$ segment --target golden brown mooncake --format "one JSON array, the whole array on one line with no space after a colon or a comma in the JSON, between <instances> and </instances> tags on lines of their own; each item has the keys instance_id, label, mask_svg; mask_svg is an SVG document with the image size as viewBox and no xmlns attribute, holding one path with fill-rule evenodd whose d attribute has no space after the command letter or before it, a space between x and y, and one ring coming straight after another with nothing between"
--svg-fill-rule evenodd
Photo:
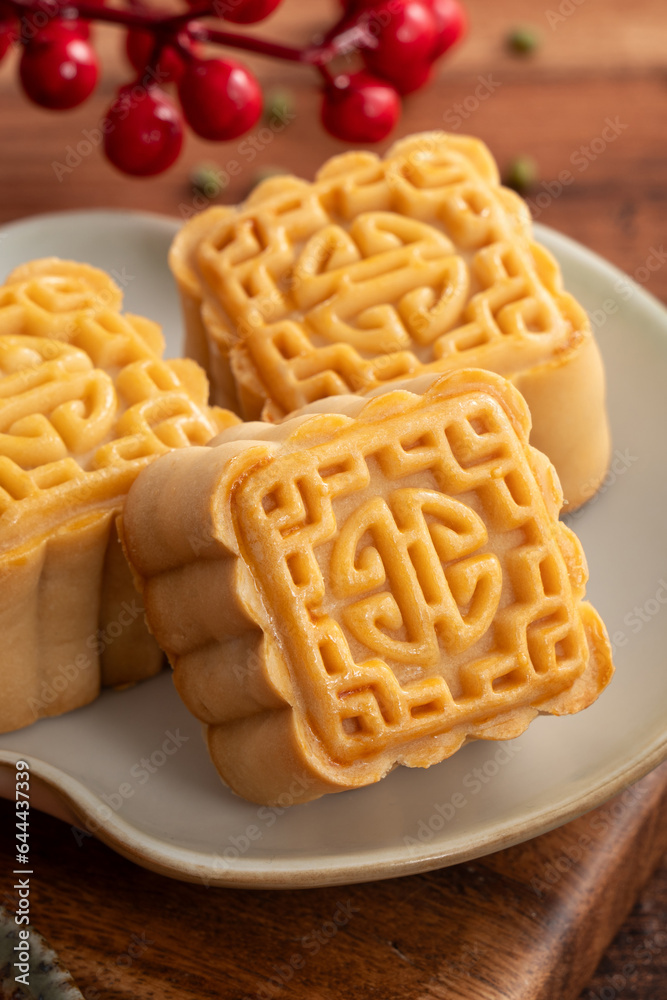
<instances>
[{"instance_id":1,"label":"golden brown mooncake","mask_svg":"<svg viewBox=\"0 0 667 1000\"><path fill-rule=\"evenodd\" d=\"M159 325L150 319L130 314L121 314L123 296L121 290L106 273L90 265L51 257L34 260L17 267L0 287L0 335L17 334L55 339L83 349L97 367L114 370L129 362L152 357L161 358L165 344Z\"/></svg>"},{"instance_id":2,"label":"golden brown mooncake","mask_svg":"<svg viewBox=\"0 0 667 1000\"><path fill-rule=\"evenodd\" d=\"M120 293L103 274L83 265L39 261L20 269L0 292L0 733L22 727L43 716L57 714L87 703L97 695L101 684L122 685L150 676L161 667L162 653L146 629L143 612L118 540L115 522L132 481L153 458L171 449L205 442L238 419L233 414L207 407L208 385L203 371L192 361L161 361L162 338L158 327L149 321L120 315ZM40 336L50 328L59 339ZM113 303L105 292L115 290Z\"/></svg>"},{"instance_id":3,"label":"golden brown mooncake","mask_svg":"<svg viewBox=\"0 0 667 1000\"><path fill-rule=\"evenodd\" d=\"M481 370L461 370L441 376L405 382L371 399L350 396L323 400L279 425L249 423L221 433L208 447L170 453L146 468L130 491L122 520L123 542L140 584L150 627L172 662L176 687L189 709L206 724L210 754L224 781L236 792L258 803L280 803L298 777L303 800L376 782L398 764L426 767L452 755L467 739L504 739L518 736L538 713L577 713L594 701L612 675L610 645L598 613L583 600L588 568L578 540L558 519L563 494L547 457L528 445L530 421L525 401L505 378Z\"/></svg>"},{"instance_id":4,"label":"golden brown mooncake","mask_svg":"<svg viewBox=\"0 0 667 1000\"><path fill-rule=\"evenodd\" d=\"M382 384L425 372L440 372L467 367L486 368L510 378L532 408L532 444L546 453L557 469L569 511L594 495L606 472L610 450L602 361L586 313L563 288L559 266L547 250L533 240L527 206L516 194L500 186L497 168L487 148L477 139L432 132L401 140L381 159L369 152L349 152L327 161L311 184L293 177L275 177L260 184L240 207L214 207L188 221L173 243L169 260L180 289L187 332L186 353L205 366L211 380L214 401L237 411L246 419L275 420L319 398L335 394L364 393Z\"/></svg>"}]
</instances>

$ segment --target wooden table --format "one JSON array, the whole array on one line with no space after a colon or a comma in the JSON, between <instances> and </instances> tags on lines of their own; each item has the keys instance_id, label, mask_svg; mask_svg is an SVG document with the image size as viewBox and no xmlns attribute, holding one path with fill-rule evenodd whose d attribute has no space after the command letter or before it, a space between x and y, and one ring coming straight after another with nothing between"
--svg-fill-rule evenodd
<instances>
[{"instance_id":1,"label":"wooden table","mask_svg":"<svg viewBox=\"0 0 667 1000\"><path fill-rule=\"evenodd\" d=\"M455 955L464 979L477 984L477 992L457 992L441 951L452 943L434 924L434 914L446 919L453 894L473 893L480 906L501 887L508 900L506 921L532 904L521 895L516 865L554 850L553 837L577 837L577 825L535 841L528 852L515 848L473 865L374 885L293 893L245 893L183 886L138 869L91 840L79 851L65 825L33 813L33 850L39 853L42 877L35 903L35 922L61 953L89 998L254 996L419 998L434 997L571 997L576 975L581 989L614 928L612 919L587 941L588 960L567 978L572 952L562 951L563 976L555 993L507 981L505 992L493 992L473 927L460 927L467 948ZM436 82L408 100L397 136L439 127L484 137L503 168L517 155L531 155L539 165L539 179L529 197L536 216L607 257L667 302L667 271L663 242L667 228L665 21L663 0L554 0L545 6L526 0L466 0L472 25L468 42L442 66ZM250 60L266 88L288 87L294 95L295 119L282 132L265 131L254 146L233 143L216 146L188 137L183 157L169 173L146 182L128 180L114 171L85 141L127 73L117 55L121 37L109 28L99 37L106 68L98 93L86 106L71 113L47 113L28 105L19 94L14 63L5 59L0 70L0 239L4 222L38 212L97 206L144 209L184 217L207 203L188 186L188 172L197 163L214 160L222 170L234 158L244 167L230 182L222 200L235 201L249 190L260 168L277 165L310 176L320 162L343 146L323 133L316 123L317 96L306 68L259 59ZM667 999L667 865L661 864L580 997L599 1000ZM335 2L285 0L271 35L305 39L333 16ZM652 811L630 835L625 821L609 842L608 867L616 844L626 872L639 862L645 877L656 858L630 857L665 801L665 770L650 778ZM347 908L339 939L290 974L280 971L298 942ZM507 30L525 22L538 27L543 43L531 57L510 56L503 45ZM595 925L596 913L583 878L573 880L588 921ZM1 890L5 889L11 850L9 843L0 857ZM618 920L636 888L634 883L624 895L619 889ZM11 810L0 802L0 825L6 829Z\"/></svg>"}]
</instances>

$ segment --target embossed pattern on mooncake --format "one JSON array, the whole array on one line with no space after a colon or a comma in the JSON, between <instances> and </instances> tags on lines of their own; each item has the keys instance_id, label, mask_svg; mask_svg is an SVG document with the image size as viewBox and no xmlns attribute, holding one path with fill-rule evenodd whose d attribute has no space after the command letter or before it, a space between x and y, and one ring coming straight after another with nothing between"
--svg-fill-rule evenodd
<instances>
[{"instance_id":1,"label":"embossed pattern on mooncake","mask_svg":"<svg viewBox=\"0 0 667 1000\"><path fill-rule=\"evenodd\" d=\"M165 345L159 325L149 319L119 312L122 306L122 291L107 274L89 265L52 258L45 258L27 263L15 269L0 288L0 332L61 340L84 350L96 366L104 368L119 367L142 358L161 357Z\"/></svg>"},{"instance_id":2,"label":"embossed pattern on mooncake","mask_svg":"<svg viewBox=\"0 0 667 1000\"><path fill-rule=\"evenodd\" d=\"M429 132L398 142L382 160L370 153L346 153L327 162L312 183L280 177L262 183L239 209L213 208L190 221L175 240L169 260L180 287L188 330L188 351L207 367L217 401L238 410L246 419L278 419L311 401L330 395L366 392L381 384L421 373L480 366L512 378L533 410L533 444L547 453L557 467L571 510L594 493L606 470L609 454L602 365L585 312L563 288L560 271L553 257L532 239L528 209L516 195L500 186L496 166L482 142L464 137Z\"/></svg>"},{"instance_id":3,"label":"embossed pattern on mooncake","mask_svg":"<svg viewBox=\"0 0 667 1000\"><path fill-rule=\"evenodd\" d=\"M562 496L551 465L527 443L529 420L524 402L508 382L491 373L465 370L439 378L421 396L410 392L411 381L372 400L329 400L342 411L298 416L270 430L256 424L225 431L209 448L169 455L147 470L130 493L124 517L125 544L143 587L149 623L173 662L176 686L192 711L208 724L209 747L217 768L233 789L258 802L276 803L297 774L308 777L309 796L375 782L398 763L425 767L452 754L469 738L508 738L520 734L539 711L561 714L585 708L608 682L612 670L609 644L597 613L583 601L587 565L576 537L557 520ZM148 522L158 526L152 538L145 533Z\"/></svg>"},{"instance_id":4,"label":"embossed pattern on mooncake","mask_svg":"<svg viewBox=\"0 0 667 1000\"><path fill-rule=\"evenodd\" d=\"M172 448L205 443L221 429L239 421L232 414L207 407L207 382L203 373L193 361L162 361L154 349L160 349L161 336L155 324L112 312L107 306L108 295L94 307L97 290L109 290L107 277L85 266L48 261L25 266L39 271L0 289L0 614L2 625L0 731L7 731L86 703L99 692L100 683L124 684L157 672L162 654L146 630L129 571L118 542L115 523L130 485L148 462ZM35 335L48 327L49 308L53 311L58 340ZM68 286L69 308L64 308L63 284ZM55 269L57 292L48 273Z\"/></svg>"}]
</instances>

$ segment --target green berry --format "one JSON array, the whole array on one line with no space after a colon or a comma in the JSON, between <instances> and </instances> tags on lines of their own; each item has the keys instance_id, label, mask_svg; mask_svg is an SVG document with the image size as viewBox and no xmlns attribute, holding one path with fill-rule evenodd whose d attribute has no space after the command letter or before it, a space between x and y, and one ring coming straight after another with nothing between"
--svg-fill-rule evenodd
<instances>
[{"instance_id":1,"label":"green berry","mask_svg":"<svg viewBox=\"0 0 667 1000\"><path fill-rule=\"evenodd\" d=\"M538 48L541 40L539 32L533 27L529 25L523 25L515 28L507 35L507 46L513 53L523 55L530 54Z\"/></svg>"},{"instance_id":2,"label":"green berry","mask_svg":"<svg viewBox=\"0 0 667 1000\"><path fill-rule=\"evenodd\" d=\"M268 92L265 97L264 108L264 120L268 123L277 119L280 123L288 124L294 117L294 101L291 91L284 89L275 89Z\"/></svg>"},{"instance_id":3,"label":"green berry","mask_svg":"<svg viewBox=\"0 0 667 1000\"><path fill-rule=\"evenodd\" d=\"M228 182L226 174L215 163L205 163L199 165L193 169L190 175L190 183L194 192L201 194L210 199L217 197L226 186Z\"/></svg>"},{"instance_id":4,"label":"green berry","mask_svg":"<svg viewBox=\"0 0 667 1000\"><path fill-rule=\"evenodd\" d=\"M538 177L538 172L537 165L534 159L529 156L518 156L508 165L505 181L506 185L519 193L524 193L533 187Z\"/></svg>"}]
</instances>

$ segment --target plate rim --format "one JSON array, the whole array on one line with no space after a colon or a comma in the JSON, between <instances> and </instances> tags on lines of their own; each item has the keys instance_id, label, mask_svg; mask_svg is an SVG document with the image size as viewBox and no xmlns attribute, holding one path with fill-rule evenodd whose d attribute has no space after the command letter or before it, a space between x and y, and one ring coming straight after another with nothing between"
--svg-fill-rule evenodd
<instances>
[{"instance_id":1,"label":"plate rim","mask_svg":"<svg viewBox=\"0 0 667 1000\"><path fill-rule=\"evenodd\" d=\"M0 750L0 771L13 769L17 760L25 759L30 765L30 773L55 793L69 815L56 817L82 830L92 821L96 826L92 835L125 858L149 870L185 882L232 888L265 889L313 888L361 883L428 872L473 860L531 840L562 826L598 807L624 791L667 760L667 738L656 740L651 752L640 755L591 787L569 798L565 805L535 810L527 823L510 820L464 847L460 836L449 851L413 851L403 845L395 845L393 858L377 860L368 857L370 851L358 852L356 861L330 862L320 859L303 862L301 858L279 864L274 860L236 858L221 871L216 863L220 856L170 844L138 829L112 812L110 818L100 821L99 811L108 807L78 779L32 755Z\"/></svg>"},{"instance_id":2,"label":"plate rim","mask_svg":"<svg viewBox=\"0 0 667 1000\"><path fill-rule=\"evenodd\" d=\"M40 758L0 749L0 775L14 768L17 760L27 759L38 786L55 795L62 808L60 812L48 807L43 810L85 830L87 824L95 823L94 836L119 854L145 868L182 881L232 888L286 889L351 884L421 873L472 860L540 836L603 804L667 760L667 730L639 749L631 758L550 806L542 806L522 815L522 819L510 818L472 839L463 832L445 849L422 844L418 849L399 844L381 849L383 857L378 860L377 849L356 850L342 861L340 853L329 858L275 857L264 858L240 856L219 869L219 855L172 844L144 831L114 813L100 822L100 810L109 807L79 779ZM609 261L572 238L542 224L533 223L533 235L558 257L559 249L583 262L599 274L629 282L641 305L652 312L667 332L667 309L662 302ZM183 221L177 217L148 211L103 208L60 210L12 220L0 228L2 234L26 225L72 217L82 220L101 215L119 222L136 223L175 233ZM0 797L8 797L1 781Z\"/></svg>"},{"instance_id":3,"label":"plate rim","mask_svg":"<svg viewBox=\"0 0 667 1000\"><path fill-rule=\"evenodd\" d=\"M178 227L188 220L179 218L176 214L172 216L162 213L139 209L116 209L106 206L89 208L59 209L13 219L0 224L0 234L3 234L9 230L22 228L28 224L61 219L68 216L73 216L81 218L89 218L96 215L102 215L117 220L144 219L147 223L166 224Z\"/></svg>"}]
</instances>

